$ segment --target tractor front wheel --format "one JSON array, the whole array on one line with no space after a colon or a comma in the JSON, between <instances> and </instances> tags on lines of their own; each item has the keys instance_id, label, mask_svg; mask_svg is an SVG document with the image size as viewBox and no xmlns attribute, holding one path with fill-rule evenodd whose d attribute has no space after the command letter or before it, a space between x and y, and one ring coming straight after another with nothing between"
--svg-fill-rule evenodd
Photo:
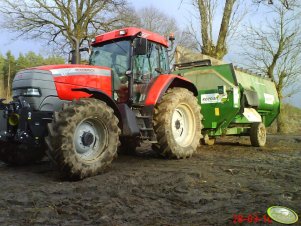
<instances>
[{"instance_id":1,"label":"tractor front wheel","mask_svg":"<svg viewBox=\"0 0 301 226\"><path fill-rule=\"evenodd\" d=\"M46 139L49 149L50 158L53 159L59 168L65 176L71 179L82 179L87 177L96 175L103 171L112 161L117 154L117 150L119 143L119 138L120 130L118 126L118 120L113 111L105 102L94 99L80 99L80 100L65 104L62 111L54 114L54 121L48 126L49 134Z\"/></svg>"},{"instance_id":2,"label":"tractor front wheel","mask_svg":"<svg viewBox=\"0 0 301 226\"><path fill-rule=\"evenodd\" d=\"M167 93L163 96L161 101L155 108L154 119L153 123L158 143L153 145L153 149L163 156L170 158L184 158L191 157L199 145L202 136L201 132L202 126L201 122L202 118L200 111L200 107L197 102L197 98L188 90L184 88L180 88L176 87L168 90Z\"/></svg>"}]
</instances>

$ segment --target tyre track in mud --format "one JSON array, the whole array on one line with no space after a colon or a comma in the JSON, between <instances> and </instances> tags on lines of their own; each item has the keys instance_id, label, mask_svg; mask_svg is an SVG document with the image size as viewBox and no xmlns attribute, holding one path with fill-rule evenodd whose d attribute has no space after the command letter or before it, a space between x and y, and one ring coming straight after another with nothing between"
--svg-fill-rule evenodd
<instances>
[{"instance_id":1,"label":"tyre track in mud","mask_svg":"<svg viewBox=\"0 0 301 226\"><path fill-rule=\"evenodd\" d=\"M254 213L261 215L265 214L267 208L272 205L283 205L291 208L300 213L301 209L301 140L301 136L270 136L266 148L255 148L250 146L247 139L241 138L235 138L219 139L215 146L203 146L195 156L190 159L182 160L163 160L157 157L148 148L140 149L140 156L120 156L105 173L77 182L62 181L53 166L47 160L34 166L13 168L5 165L0 165L1 186L0 203L0 225L7 225L232 225L233 214L241 214L246 215Z\"/></svg>"}]
</instances>

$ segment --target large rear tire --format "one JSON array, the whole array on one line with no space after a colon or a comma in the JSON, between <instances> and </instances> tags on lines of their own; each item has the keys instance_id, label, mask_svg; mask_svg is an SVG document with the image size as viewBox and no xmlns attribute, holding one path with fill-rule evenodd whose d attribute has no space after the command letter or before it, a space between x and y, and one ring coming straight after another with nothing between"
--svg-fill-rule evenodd
<instances>
[{"instance_id":1,"label":"large rear tire","mask_svg":"<svg viewBox=\"0 0 301 226\"><path fill-rule=\"evenodd\" d=\"M201 122L202 118L200 111L200 107L197 102L197 99L191 92L184 88L180 88L176 87L168 90L167 92L162 98L161 102L155 106L154 120L153 123L158 142L157 144L153 145L153 149L161 155L168 158L184 158L191 157L192 155L197 149L200 143L202 136L201 132L202 126Z\"/></svg>"},{"instance_id":2,"label":"large rear tire","mask_svg":"<svg viewBox=\"0 0 301 226\"><path fill-rule=\"evenodd\" d=\"M54 114L54 119L52 123L48 125L49 136L45 138L48 145L50 158L54 160L56 164L65 177L72 179L81 179L99 174L109 165L117 154L117 150L119 143L119 138L120 130L118 126L118 120L114 113L113 109L108 106L105 102L94 99L81 99L64 105L63 110L60 112Z\"/></svg>"},{"instance_id":3,"label":"large rear tire","mask_svg":"<svg viewBox=\"0 0 301 226\"><path fill-rule=\"evenodd\" d=\"M251 125L250 134L250 139L252 146L258 147L262 147L265 146L266 142L266 129L264 124L260 122L256 122Z\"/></svg>"},{"instance_id":4,"label":"large rear tire","mask_svg":"<svg viewBox=\"0 0 301 226\"><path fill-rule=\"evenodd\" d=\"M21 144L1 142L0 145L0 160L9 165L18 166L25 165L29 165L39 161L45 156L45 147L41 145L42 146L34 146L25 144Z\"/></svg>"}]
</instances>

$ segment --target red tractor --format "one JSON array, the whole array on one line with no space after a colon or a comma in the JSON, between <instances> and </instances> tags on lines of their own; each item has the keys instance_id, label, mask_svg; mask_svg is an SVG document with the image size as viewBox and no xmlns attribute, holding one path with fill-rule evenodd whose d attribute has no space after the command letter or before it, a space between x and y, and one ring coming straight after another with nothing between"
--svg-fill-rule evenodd
<instances>
[{"instance_id":1,"label":"red tractor","mask_svg":"<svg viewBox=\"0 0 301 226\"><path fill-rule=\"evenodd\" d=\"M89 65L72 64L68 65L54 65L31 68L18 72L13 82L13 101L6 105L0 100L0 159L6 163L16 165L32 163L43 158L44 149L65 176L80 179L100 173L109 165L117 154L118 145L121 151L132 151L143 142L151 143L154 150L164 157L171 158L186 158L191 156L196 150L199 144L202 129L200 108L197 102L197 89L191 82L181 76L170 74L170 69L168 55L168 41L163 37L147 30L130 27L98 35L92 43ZM74 50L74 57L78 62L79 49Z\"/></svg>"}]
</instances>

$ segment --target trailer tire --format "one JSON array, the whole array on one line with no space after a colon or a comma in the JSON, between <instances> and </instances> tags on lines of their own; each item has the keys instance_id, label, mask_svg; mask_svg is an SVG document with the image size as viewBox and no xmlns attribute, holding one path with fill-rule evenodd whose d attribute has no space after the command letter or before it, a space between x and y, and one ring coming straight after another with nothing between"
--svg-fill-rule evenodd
<instances>
[{"instance_id":1,"label":"trailer tire","mask_svg":"<svg viewBox=\"0 0 301 226\"><path fill-rule=\"evenodd\" d=\"M202 124L201 122L202 118L200 111L200 107L197 102L197 98L188 89L176 87L168 90L163 96L160 103L158 103L155 107L153 123L158 143L153 145L154 151L158 152L161 156L169 158L176 158L178 159L191 157L194 152L196 151L200 144Z\"/></svg>"},{"instance_id":2,"label":"trailer tire","mask_svg":"<svg viewBox=\"0 0 301 226\"><path fill-rule=\"evenodd\" d=\"M96 175L104 171L111 163L115 156L117 156L117 150L119 143L119 138L120 130L118 126L118 120L114 113L113 109L104 102L96 99L80 99L64 105L63 109L60 113L55 112L53 122L48 125L48 137L46 137L46 142L49 148L50 159L54 159L56 164L65 177L76 180Z\"/></svg>"},{"instance_id":3,"label":"trailer tire","mask_svg":"<svg viewBox=\"0 0 301 226\"><path fill-rule=\"evenodd\" d=\"M252 146L258 147L262 147L265 146L266 142L266 129L264 124L260 122L255 122L257 123L252 123L250 131L250 139Z\"/></svg>"},{"instance_id":4,"label":"trailer tire","mask_svg":"<svg viewBox=\"0 0 301 226\"><path fill-rule=\"evenodd\" d=\"M0 143L0 160L4 162L9 165L16 166L29 165L39 161L45 156L45 147L42 146L34 147L30 145L24 144L8 143L4 142L6 143Z\"/></svg>"}]
</instances>

